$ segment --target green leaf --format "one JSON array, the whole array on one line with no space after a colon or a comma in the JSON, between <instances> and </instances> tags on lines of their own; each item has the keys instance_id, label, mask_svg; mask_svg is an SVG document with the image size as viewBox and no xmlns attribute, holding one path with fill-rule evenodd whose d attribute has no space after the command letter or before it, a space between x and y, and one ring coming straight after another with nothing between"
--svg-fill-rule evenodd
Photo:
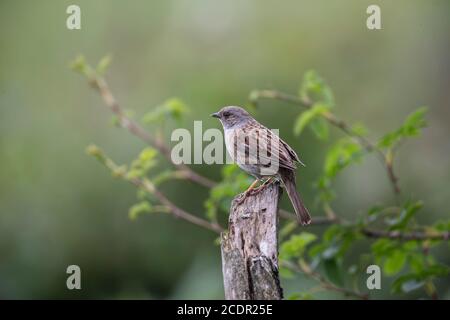
<instances>
[{"instance_id":1,"label":"green leaf","mask_svg":"<svg viewBox=\"0 0 450 320\"><path fill-rule=\"evenodd\" d=\"M423 207L423 203L422 201L419 201L415 202L408 202L403 208L398 217L397 217L393 219L386 219L386 223L390 226L389 230L395 230L404 229L413 216Z\"/></svg>"},{"instance_id":2,"label":"green leaf","mask_svg":"<svg viewBox=\"0 0 450 320\"><path fill-rule=\"evenodd\" d=\"M337 254L341 248L336 244L329 247L322 252L322 257L325 259L330 259L334 258Z\"/></svg>"},{"instance_id":3,"label":"green leaf","mask_svg":"<svg viewBox=\"0 0 450 320\"><path fill-rule=\"evenodd\" d=\"M137 159L132 162L130 169L127 174L127 178L131 179L136 178L144 177L152 167L156 166L157 162L156 157L158 154L157 150L151 147L146 147L148 148L143 149L139 155Z\"/></svg>"},{"instance_id":4,"label":"green leaf","mask_svg":"<svg viewBox=\"0 0 450 320\"><path fill-rule=\"evenodd\" d=\"M222 176L223 180L210 190L209 198L205 201L204 205L206 209L206 216L211 220L215 220L220 210L228 212L231 202L235 195L241 192L247 188L251 182L249 176L242 171L237 165L233 164L231 165L225 165L222 170Z\"/></svg>"},{"instance_id":5,"label":"green leaf","mask_svg":"<svg viewBox=\"0 0 450 320\"><path fill-rule=\"evenodd\" d=\"M294 273L289 269L285 267L282 266L279 268L279 272L282 278L289 279L290 279L294 278Z\"/></svg>"},{"instance_id":6,"label":"green leaf","mask_svg":"<svg viewBox=\"0 0 450 320\"><path fill-rule=\"evenodd\" d=\"M410 280L403 282L401 288L403 292L407 293L414 290L421 288L424 284L424 282L422 281L418 281L414 279L413 279L411 280Z\"/></svg>"},{"instance_id":7,"label":"green leaf","mask_svg":"<svg viewBox=\"0 0 450 320\"><path fill-rule=\"evenodd\" d=\"M392 285L391 290L393 293L407 293L420 288L426 283L414 274L408 274L398 278L394 281Z\"/></svg>"},{"instance_id":8,"label":"green leaf","mask_svg":"<svg viewBox=\"0 0 450 320\"><path fill-rule=\"evenodd\" d=\"M450 231L450 220L444 221L440 220L442 221L438 221L434 224L434 228L438 231Z\"/></svg>"},{"instance_id":9,"label":"green leaf","mask_svg":"<svg viewBox=\"0 0 450 320\"><path fill-rule=\"evenodd\" d=\"M144 213L148 213L152 211L152 205L147 201L143 201L134 205L129 209L129 213L128 213L130 220L134 220L137 219L138 216Z\"/></svg>"},{"instance_id":10,"label":"green leaf","mask_svg":"<svg viewBox=\"0 0 450 320\"><path fill-rule=\"evenodd\" d=\"M298 117L294 125L294 134L298 136L303 132L304 128L316 118L322 114L328 111L329 107L321 103L317 103L319 104L314 104L311 108L301 113Z\"/></svg>"},{"instance_id":11,"label":"green leaf","mask_svg":"<svg viewBox=\"0 0 450 320\"><path fill-rule=\"evenodd\" d=\"M342 286L343 284L343 280L340 268L338 264L336 259L331 259L329 260L325 260L324 263L324 267L325 273L328 279L338 286Z\"/></svg>"},{"instance_id":12,"label":"green leaf","mask_svg":"<svg viewBox=\"0 0 450 320\"><path fill-rule=\"evenodd\" d=\"M187 106L184 102L177 98L172 98L167 100L161 105L157 107L153 110L149 112L143 117L143 121L150 124L155 123L162 122L169 118L177 121L181 120L183 116L189 112L189 108Z\"/></svg>"},{"instance_id":13,"label":"green leaf","mask_svg":"<svg viewBox=\"0 0 450 320\"><path fill-rule=\"evenodd\" d=\"M401 131L398 130L387 134L382 137L378 143L378 147L383 148L389 148L393 147L395 143L396 143L401 140L402 134L401 136Z\"/></svg>"},{"instance_id":14,"label":"green leaf","mask_svg":"<svg viewBox=\"0 0 450 320\"><path fill-rule=\"evenodd\" d=\"M395 250L389 255L385 258L384 267L383 269L386 274L386 275L390 276L394 275L403 269L404 266L406 261L407 256L405 251L401 250Z\"/></svg>"},{"instance_id":15,"label":"green leaf","mask_svg":"<svg viewBox=\"0 0 450 320\"><path fill-rule=\"evenodd\" d=\"M152 177L152 181L154 185L159 185L177 176L176 172L173 171L169 169L167 170L162 171L155 176Z\"/></svg>"},{"instance_id":16,"label":"green leaf","mask_svg":"<svg viewBox=\"0 0 450 320\"><path fill-rule=\"evenodd\" d=\"M450 272L450 267L443 265L438 264L434 264L426 267L423 271L419 273L423 278L430 277L443 277L447 276Z\"/></svg>"},{"instance_id":17,"label":"green leaf","mask_svg":"<svg viewBox=\"0 0 450 320\"><path fill-rule=\"evenodd\" d=\"M363 154L361 146L349 139L345 138L338 141L328 152L325 159L324 169L324 173L326 177L331 178L335 177L337 173L349 165L360 160Z\"/></svg>"},{"instance_id":18,"label":"green leaf","mask_svg":"<svg viewBox=\"0 0 450 320\"><path fill-rule=\"evenodd\" d=\"M327 242L330 242L334 240L342 231L342 226L337 224L330 226L325 232L323 236L323 240Z\"/></svg>"},{"instance_id":19,"label":"green leaf","mask_svg":"<svg viewBox=\"0 0 450 320\"><path fill-rule=\"evenodd\" d=\"M348 269L348 273L351 275L353 275L357 273L358 271L359 270L357 265L351 265Z\"/></svg>"},{"instance_id":20,"label":"green leaf","mask_svg":"<svg viewBox=\"0 0 450 320\"><path fill-rule=\"evenodd\" d=\"M325 105L329 108L334 107L334 99L332 91L328 85L326 85L322 78L313 70L308 70L305 74L301 85L299 91L299 95L302 100L310 101L314 103L321 103Z\"/></svg>"},{"instance_id":21,"label":"green leaf","mask_svg":"<svg viewBox=\"0 0 450 320\"><path fill-rule=\"evenodd\" d=\"M367 218L369 222L374 222L383 211L384 209L384 207L379 205L375 205L368 210L367 214Z\"/></svg>"},{"instance_id":22,"label":"green leaf","mask_svg":"<svg viewBox=\"0 0 450 320\"><path fill-rule=\"evenodd\" d=\"M400 128L392 132L388 133L381 138L378 143L378 147L391 149L400 141L405 138L411 137L419 135L422 128L426 127L425 115L427 111L427 107L421 107L409 115L408 116Z\"/></svg>"},{"instance_id":23,"label":"green leaf","mask_svg":"<svg viewBox=\"0 0 450 320\"><path fill-rule=\"evenodd\" d=\"M318 243L318 244L313 245L309 250L308 252L309 256L313 258L317 256L323 252L327 248L326 244L322 243Z\"/></svg>"},{"instance_id":24,"label":"green leaf","mask_svg":"<svg viewBox=\"0 0 450 320\"><path fill-rule=\"evenodd\" d=\"M356 123L358 124L354 124L351 128L351 131L355 134L359 136L367 136L368 132L368 130L363 124L359 123Z\"/></svg>"},{"instance_id":25,"label":"green leaf","mask_svg":"<svg viewBox=\"0 0 450 320\"><path fill-rule=\"evenodd\" d=\"M289 296L288 296L287 300L314 300L314 296L309 293L294 293Z\"/></svg>"},{"instance_id":26,"label":"green leaf","mask_svg":"<svg viewBox=\"0 0 450 320\"><path fill-rule=\"evenodd\" d=\"M388 239L380 239L373 243L371 248L372 252L375 257L375 261L379 264L383 259L385 256L390 255L393 251L397 249L397 245L395 241Z\"/></svg>"},{"instance_id":27,"label":"green leaf","mask_svg":"<svg viewBox=\"0 0 450 320\"><path fill-rule=\"evenodd\" d=\"M286 259L284 260L302 256L306 248L309 244L317 239L317 236L311 233L303 232L298 235L293 235L290 239L286 241L281 245L280 254L280 259Z\"/></svg>"},{"instance_id":28,"label":"green leaf","mask_svg":"<svg viewBox=\"0 0 450 320\"><path fill-rule=\"evenodd\" d=\"M329 134L329 129L327 121L323 118L316 118L311 121L310 127L313 132L318 139L324 141L328 140Z\"/></svg>"},{"instance_id":29,"label":"green leaf","mask_svg":"<svg viewBox=\"0 0 450 320\"><path fill-rule=\"evenodd\" d=\"M410 267L413 272L418 274L422 272L425 268L425 260L423 255L418 253L410 253L408 258Z\"/></svg>"},{"instance_id":30,"label":"green leaf","mask_svg":"<svg viewBox=\"0 0 450 320\"><path fill-rule=\"evenodd\" d=\"M92 74L93 71L87 62L84 56L82 55L80 55L76 57L74 61L72 61L70 66L74 71L78 72L83 75L89 78Z\"/></svg>"},{"instance_id":31,"label":"green leaf","mask_svg":"<svg viewBox=\"0 0 450 320\"><path fill-rule=\"evenodd\" d=\"M96 70L98 74L103 75L106 71L110 65L112 61L112 57L111 55L107 55L103 57L102 57L97 65Z\"/></svg>"},{"instance_id":32,"label":"green leaf","mask_svg":"<svg viewBox=\"0 0 450 320\"><path fill-rule=\"evenodd\" d=\"M421 107L409 115L406 119L402 127L402 131L404 136L415 136L419 134L420 133L420 129L426 127L427 124L425 119L425 115L427 111L427 107Z\"/></svg>"}]
</instances>

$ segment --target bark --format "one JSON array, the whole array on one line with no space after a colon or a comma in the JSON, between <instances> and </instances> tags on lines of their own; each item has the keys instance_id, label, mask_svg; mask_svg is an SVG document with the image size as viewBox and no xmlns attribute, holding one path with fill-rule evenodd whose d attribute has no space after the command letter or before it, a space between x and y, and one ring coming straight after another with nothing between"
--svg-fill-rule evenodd
<instances>
[{"instance_id":1,"label":"bark","mask_svg":"<svg viewBox=\"0 0 450 320\"><path fill-rule=\"evenodd\" d=\"M224 282L225 296L226 300L273 300L282 298L282 290L279 279L278 270L278 206L281 190L279 183L275 182L265 186L260 192L254 195L249 195L240 205L237 200L239 196L233 200L230 211L228 231L222 232L221 237L222 265Z\"/></svg>"}]
</instances>

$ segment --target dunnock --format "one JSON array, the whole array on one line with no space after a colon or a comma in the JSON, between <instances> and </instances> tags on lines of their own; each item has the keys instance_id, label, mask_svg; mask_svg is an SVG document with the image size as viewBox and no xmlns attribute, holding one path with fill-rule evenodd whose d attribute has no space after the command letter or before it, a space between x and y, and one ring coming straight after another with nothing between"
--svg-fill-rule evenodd
<instances>
[{"instance_id":1,"label":"dunnock","mask_svg":"<svg viewBox=\"0 0 450 320\"><path fill-rule=\"evenodd\" d=\"M258 122L246 111L240 107L228 106L211 115L220 120L224 128L225 142L227 150L234 162L242 169L257 178L244 193L243 198L252 193L257 192L274 178L281 179L286 189L293 206L298 219L301 224L306 225L310 223L311 219L308 211L304 205L296 189L295 172L297 162L303 165L294 150L286 143L270 130ZM256 184L265 177L268 178L261 187L255 189Z\"/></svg>"}]
</instances>

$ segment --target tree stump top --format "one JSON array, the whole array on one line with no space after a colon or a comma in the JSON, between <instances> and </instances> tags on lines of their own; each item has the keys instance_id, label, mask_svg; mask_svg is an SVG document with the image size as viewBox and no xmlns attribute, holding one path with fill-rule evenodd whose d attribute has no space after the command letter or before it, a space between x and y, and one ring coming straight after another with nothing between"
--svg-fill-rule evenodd
<instances>
[{"instance_id":1,"label":"tree stump top","mask_svg":"<svg viewBox=\"0 0 450 320\"><path fill-rule=\"evenodd\" d=\"M280 286L278 272L278 204L281 193L281 189L278 182L266 185L258 194L248 196L241 204L238 200L239 196L233 200L230 211L228 232L222 233L222 264L224 279L225 295L226 299L234 300L239 299L282 299L282 290Z\"/></svg>"}]
</instances>

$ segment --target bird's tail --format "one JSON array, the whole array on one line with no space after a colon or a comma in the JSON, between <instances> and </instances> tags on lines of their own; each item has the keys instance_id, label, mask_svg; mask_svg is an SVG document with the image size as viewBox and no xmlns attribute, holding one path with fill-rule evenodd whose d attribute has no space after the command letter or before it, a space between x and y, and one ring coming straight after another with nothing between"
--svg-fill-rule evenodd
<instances>
[{"instance_id":1,"label":"bird's tail","mask_svg":"<svg viewBox=\"0 0 450 320\"><path fill-rule=\"evenodd\" d=\"M295 175L292 170L284 169L280 169L280 176L287 191L289 197L293 206L298 220L302 225L306 225L310 224L311 220L310 214L304 205L301 199L299 194L296 189Z\"/></svg>"}]
</instances>

